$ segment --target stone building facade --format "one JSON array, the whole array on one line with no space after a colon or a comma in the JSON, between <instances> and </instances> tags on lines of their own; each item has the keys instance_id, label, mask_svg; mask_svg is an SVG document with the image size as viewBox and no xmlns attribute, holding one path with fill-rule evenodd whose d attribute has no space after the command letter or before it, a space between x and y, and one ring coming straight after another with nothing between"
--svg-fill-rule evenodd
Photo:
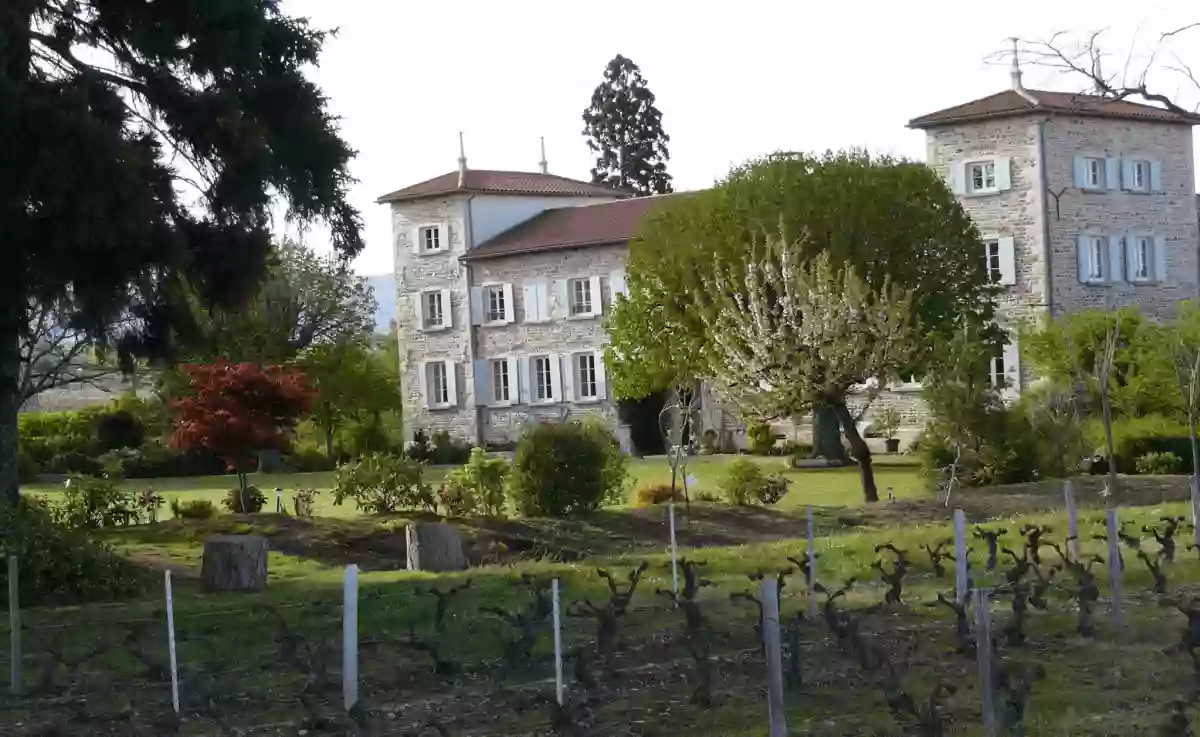
<instances>
[{"instance_id":1,"label":"stone building facade","mask_svg":"<svg viewBox=\"0 0 1200 737\"><path fill-rule=\"evenodd\" d=\"M529 422L598 413L614 420L617 412L605 379L603 320L623 286L627 244L658 198L630 199L613 190L548 174L468 170L463 158L458 170L381 197L392 211L405 421L410 429L441 430L482 445L513 442ZM1170 317L1179 300L1197 296L1200 285L1200 228L1194 182L1192 127L1198 120L1146 105L1085 95L1024 89L1015 71L1012 89L911 120L909 126L927 132L927 164L945 179L979 229L989 273L1002 290L998 321L1011 330L1065 311L1136 303L1151 317ZM887 386L865 410L864 425L884 407L898 410L907 437L923 426L926 413L918 382ZM1013 397L1033 379L1015 339L995 358L993 376ZM737 425L716 401L706 401L700 425L725 430ZM779 433L805 437L808 425L788 422Z\"/></svg>"}]
</instances>

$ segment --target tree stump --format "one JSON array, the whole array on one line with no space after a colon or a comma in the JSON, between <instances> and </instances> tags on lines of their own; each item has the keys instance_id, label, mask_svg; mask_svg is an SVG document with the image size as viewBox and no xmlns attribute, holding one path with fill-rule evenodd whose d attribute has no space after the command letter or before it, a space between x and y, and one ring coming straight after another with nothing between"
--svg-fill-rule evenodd
<instances>
[{"instance_id":1,"label":"tree stump","mask_svg":"<svg viewBox=\"0 0 1200 737\"><path fill-rule=\"evenodd\" d=\"M442 523L413 523L406 526L405 530L407 551L407 569L413 571L431 571L435 572L465 570L468 566L461 536L456 526Z\"/></svg>"},{"instance_id":2,"label":"tree stump","mask_svg":"<svg viewBox=\"0 0 1200 737\"><path fill-rule=\"evenodd\" d=\"M265 587L268 574L268 541L265 537L249 535L218 535L205 540L201 577L202 586L207 591L258 591Z\"/></svg>"}]
</instances>

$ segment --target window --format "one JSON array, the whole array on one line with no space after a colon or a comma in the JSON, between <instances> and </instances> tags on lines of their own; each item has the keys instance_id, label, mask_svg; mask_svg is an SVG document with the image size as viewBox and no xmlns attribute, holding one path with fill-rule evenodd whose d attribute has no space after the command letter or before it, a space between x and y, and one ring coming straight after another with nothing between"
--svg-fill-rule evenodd
<instances>
[{"instance_id":1,"label":"window","mask_svg":"<svg viewBox=\"0 0 1200 737\"><path fill-rule=\"evenodd\" d=\"M427 226L419 228L419 238L420 248L422 252L434 252L442 250L440 235L440 228L437 226Z\"/></svg>"},{"instance_id":2,"label":"window","mask_svg":"<svg viewBox=\"0 0 1200 737\"><path fill-rule=\"evenodd\" d=\"M591 289L591 281L585 278L569 280L569 314L572 316L593 314L593 297Z\"/></svg>"},{"instance_id":3,"label":"window","mask_svg":"<svg viewBox=\"0 0 1200 737\"><path fill-rule=\"evenodd\" d=\"M997 188L995 166L995 161L982 161L968 163L967 167L970 190L974 192L990 191Z\"/></svg>"},{"instance_id":4,"label":"window","mask_svg":"<svg viewBox=\"0 0 1200 737\"><path fill-rule=\"evenodd\" d=\"M507 318L505 294L505 288L501 285L490 286L485 288L486 302L486 320L489 322L504 322Z\"/></svg>"},{"instance_id":5,"label":"window","mask_svg":"<svg viewBox=\"0 0 1200 737\"><path fill-rule=\"evenodd\" d=\"M1089 188L1098 189L1104 188L1105 159L1096 158L1087 158L1085 161L1085 186Z\"/></svg>"},{"instance_id":6,"label":"window","mask_svg":"<svg viewBox=\"0 0 1200 737\"><path fill-rule=\"evenodd\" d=\"M510 387L509 364L508 360L497 360L492 362L492 389L493 401L496 403L508 403L510 400Z\"/></svg>"},{"instance_id":7,"label":"window","mask_svg":"<svg viewBox=\"0 0 1200 737\"><path fill-rule=\"evenodd\" d=\"M424 303L424 319L423 326L428 329L444 327L445 310L445 306L443 302L443 292L439 290L425 293L423 297Z\"/></svg>"},{"instance_id":8,"label":"window","mask_svg":"<svg viewBox=\"0 0 1200 737\"><path fill-rule=\"evenodd\" d=\"M576 355L575 359L577 374L576 392L579 399L598 399L598 389L595 356L590 353Z\"/></svg>"},{"instance_id":9,"label":"window","mask_svg":"<svg viewBox=\"0 0 1200 737\"><path fill-rule=\"evenodd\" d=\"M533 358L534 395L537 401L550 401L554 400L553 377L551 365L551 356L538 356Z\"/></svg>"},{"instance_id":10,"label":"window","mask_svg":"<svg viewBox=\"0 0 1200 737\"><path fill-rule=\"evenodd\" d=\"M1148 191L1150 178L1150 162L1143 160L1135 160L1130 165L1130 189L1137 191Z\"/></svg>"},{"instance_id":11,"label":"window","mask_svg":"<svg viewBox=\"0 0 1200 737\"><path fill-rule=\"evenodd\" d=\"M1136 280L1151 280L1152 273L1153 239L1148 236L1134 236L1128 267L1131 279Z\"/></svg>"},{"instance_id":12,"label":"window","mask_svg":"<svg viewBox=\"0 0 1200 737\"><path fill-rule=\"evenodd\" d=\"M998 284L1002 281L1003 275L1001 263L1001 249L999 240L990 240L985 243L986 264L989 283Z\"/></svg>"},{"instance_id":13,"label":"window","mask_svg":"<svg viewBox=\"0 0 1200 737\"><path fill-rule=\"evenodd\" d=\"M990 364L990 378L993 385L999 388L1003 388L1007 380L1007 375L1005 361L1005 351L1002 346L992 358Z\"/></svg>"},{"instance_id":14,"label":"window","mask_svg":"<svg viewBox=\"0 0 1200 737\"><path fill-rule=\"evenodd\" d=\"M1104 261L1105 239L1100 236L1087 236L1088 251L1087 278L1092 281L1104 280Z\"/></svg>"},{"instance_id":15,"label":"window","mask_svg":"<svg viewBox=\"0 0 1200 737\"><path fill-rule=\"evenodd\" d=\"M427 379L430 406L444 406L450 404L449 387L449 379L446 362L437 361L428 364L429 375Z\"/></svg>"}]
</instances>

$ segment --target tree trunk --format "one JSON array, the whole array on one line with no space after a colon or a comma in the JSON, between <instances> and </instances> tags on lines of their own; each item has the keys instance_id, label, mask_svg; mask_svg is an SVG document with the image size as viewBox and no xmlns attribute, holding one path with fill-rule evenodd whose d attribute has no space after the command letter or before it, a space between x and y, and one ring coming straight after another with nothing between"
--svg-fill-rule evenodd
<instances>
[{"instance_id":1,"label":"tree trunk","mask_svg":"<svg viewBox=\"0 0 1200 737\"><path fill-rule=\"evenodd\" d=\"M248 535L221 535L209 538L205 541L201 577L202 586L207 591L258 591L266 586L268 573L268 541L265 537Z\"/></svg>"},{"instance_id":2,"label":"tree trunk","mask_svg":"<svg viewBox=\"0 0 1200 737\"><path fill-rule=\"evenodd\" d=\"M328 427L325 431L325 440L327 455L328 458L333 459L334 455L334 447L333 449L334 436L333 427Z\"/></svg>"},{"instance_id":3,"label":"tree trunk","mask_svg":"<svg viewBox=\"0 0 1200 737\"><path fill-rule=\"evenodd\" d=\"M868 446L858 431L854 419L845 402L841 401L833 405L834 409L851 448L852 453L859 465L865 502L875 502L879 500L878 493L874 477L871 454Z\"/></svg>"},{"instance_id":4,"label":"tree trunk","mask_svg":"<svg viewBox=\"0 0 1200 737\"><path fill-rule=\"evenodd\" d=\"M1189 430L1192 454L1192 476L1200 475L1200 441L1197 434L1197 420L1195 411L1189 412Z\"/></svg>"},{"instance_id":5,"label":"tree trunk","mask_svg":"<svg viewBox=\"0 0 1200 737\"><path fill-rule=\"evenodd\" d=\"M19 499L19 441L18 412L22 401L18 384L18 377L20 362L17 346L17 338L0 329L0 499L16 505Z\"/></svg>"},{"instance_id":6,"label":"tree trunk","mask_svg":"<svg viewBox=\"0 0 1200 737\"><path fill-rule=\"evenodd\" d=\"M243 470L238 470L237 473L239 494L241 505L241 509L244 514L247 510L246 503L246 494L248 486L248 480L247 475Z\"/></svg>"},{"instance_id":7,"label":"tree trunk","mask_svg":"<svg viewBox=\"0 0 1200 737\"><path fill-rule=\"evenodd\" d=\"M1106 506L1112 507L1116 506L1117 484L1117 472L1114 454L1114 438L1112 428L1112 410L1107 385L1103 385L1102 390L1102 415L1106 439L1106 450L1108 462L1108 496Z\"/></svg>"},{"instance_id":8,"label":"tree trunk","mask_svg":"<svg viewBox=\"0 0 1200 737\"><path fill-rule=\"evenodd\" d=\"M845 462L845 454L839 430L839 418L834 408L827 404L819 404L813 408L813 438L814 454L832 461Z\"/></svg>"},{"instance_id":9,"label":"tree trunk","mask_svg":"<svg viewBox=\"0 0 1200 737\"><path fill-rule=\"evenodd\" d=\"M406 568L411 571L431 571L436 572L464 570L469 566L464 552L462 538L456 526L442 523L410 523L405 529L407 556Z\"/></svg>"}]
</instances>

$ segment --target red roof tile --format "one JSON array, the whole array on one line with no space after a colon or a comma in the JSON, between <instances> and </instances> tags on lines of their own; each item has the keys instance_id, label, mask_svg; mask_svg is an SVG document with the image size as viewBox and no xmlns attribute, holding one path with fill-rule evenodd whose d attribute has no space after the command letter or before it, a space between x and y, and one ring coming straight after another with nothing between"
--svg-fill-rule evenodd
<instances>
[{"instance_id":1,"label":"red roof tile","mask_svg":"<svg viewBox=\"0 0 1200 737\"><path fill-rule=\"evenodd\" d=\"M907 125L911 128L923 129L964 122L1009 117L1040 112L1057 113L1090 117L1125 119L1192 125L1200 124L1200 115L1183 115L1150 105L1080 93L1034 90L1025 91L1038 101L1033 103L1016 91L1009 89L989 96L912 119Z\"/></svg>"},{"instance_id":2,"label":"red roof tile","mask_svg":"<svg viewBox=\"0 0 1200 737\"><path fill-rule=\"evenodd\" d=\"M402 201L460 193L515 195L560 196L624 197L633 194L600 185L550 174L505 171L467 169L464 186L459 187L459 174L457 170L410 186L382 196L376 202L383 203Z\"/></svg>"},{"instance_id":3,"label":"red roof tile","mask_svg":"<svg viewBox=\"0 0 1200 737\"><path fill-rule=\"evenodd\" d=\"M641 223L649 212L664 199L675 195L665 195L627 199L592 205L549 209L481 244L463 257L464 261L593 245L623 244L635 236Z\"/></svg>"}]
</instances>

